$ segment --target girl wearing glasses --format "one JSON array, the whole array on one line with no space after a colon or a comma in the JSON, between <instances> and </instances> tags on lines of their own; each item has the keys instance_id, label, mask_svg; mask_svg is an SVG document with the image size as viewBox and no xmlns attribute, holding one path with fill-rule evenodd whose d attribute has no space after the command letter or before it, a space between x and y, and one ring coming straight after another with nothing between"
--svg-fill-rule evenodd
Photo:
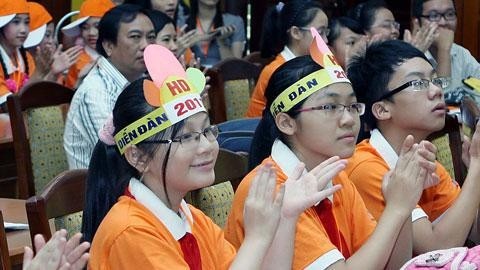
<instances>
[{"instance_id":1,"label":"girl wearing glasses","mask_svg":"<svg viewBox=\"0 0 480 270\"><path fill-rule=\"evenodd\" d=\"M329 33L327 16L322 10L320 5L315 1L294 0L288 1L285 5L281 2L267 11L262 28L261 55L264 58L276 58L263 68L252 94L246 116L249 117L260 117L265 107L266 101L264 95L266 87L273 72L282 64L296 57L308 54L308 49L313 37L309 33L309 27L315 27L326 42Z\"/></svg>"},{"instance_id":2,"label":"girl wearing glasses","mask_svg":"<svg viewBox=\"0 0 480 270\"><path fill-rule=\"evenodd\" d=\"M185 73L175 56L167 49L159 45L149 45L144 52L145 62L151 79L140 79L133 82L120 94L113 110L113 117L100 133L100 139L92 155L87 183L87 196L83 219L84 239L93 240L90 254L89 269L259 269L261 265L268 266L270 262L263 260L277 231L281 215L294 220L305 209L334 192L338 187L320 191L310 188L319 185L323 187L326 183L309 174L302 176L298 173L286 183L285 187L276 192L274 175L270 165L263 166L253 184L245 206L246 238L238 252L224 239L222 230L200 211L186 203L183 199L187 192L211 185L214 181L214 166L218 151L218 128L210 124L209 118L199 96L205 85L205 78L199 69L190 69ZM274 256L282 258L289 256L281 251ZM281 269L289 269L290 265L286 264ZM163 60L159 66L157 59Z\"/></svg>"},{"instance_id":3,"label":"girl wearing glasses","mask_svg":"<svg viewBox=\"0 0 480 270\"><path fill-rule=\"evenodd\" d=\"M265 93L267 107L254 137L251 154L253 165L260 163L272 163L276 171L277 185L281 184L292 171L295 164L302 162L306 164L305 172L315 174L323 168L344 168L347 163L345 159L353 154L360 123L359 116L364 113L365 105L357 102L354 92L342 69L314 29L312 29L318 48L312 46L311 55L296 58L284 64L273 74ZM296 226L295 245L288 247L294 250L293 269L398 269L411 255L411 227L408 218L419 198L424 181L434 162L425 158L427 151L414 146L411 137L404 142L398 168L388 177L384 193L387 199L386 210L377 223L373 220L356 189L342 170L333 176L329 185L342 184L342 189L300 215ZM244 237L244 217L242 211L248 188L252 183L253 176L262 166L258 166L248 175L242 181L236 192L232 209L227 223L226 232L227 239L238 248ZM278 237L271 246L285 249ZM418 166L420 161L425 166Z\"/></svg>"},{"instance_id":4,"label":"girl wearing glasses","mask_svg":"<svg viewBox=\"0 0 480 270\"><path fill-rule=\"evenodd\" d=\"M374 40L387 40L398 39L400 36L400 25L396 20L391 10L389 10L386 4L383 0L370 0L359 4L349 13L351 17L359 22L367 36ZM409 30L405 30L403 37L404 41L408 42L422 51L426 52L432 43L438 35L437 30L439 26L435 23L425 23L420 26L419 21L415 20L413 23L414 26L411 33Z\"/></svg>"}]
</instances>

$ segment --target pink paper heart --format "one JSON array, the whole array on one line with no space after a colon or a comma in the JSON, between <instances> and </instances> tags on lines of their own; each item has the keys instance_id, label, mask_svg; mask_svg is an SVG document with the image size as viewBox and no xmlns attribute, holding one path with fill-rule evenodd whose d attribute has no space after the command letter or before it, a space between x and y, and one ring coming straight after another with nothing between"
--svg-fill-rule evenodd
<instances>
[{"instance_id":1,"label":"pink paper heart","mask_svg":"<svg viewBox=\"0 0 480 270\"><path fill-rule=\"evenodd\" d=\"M144 53L144 60L149 74L157 87L161 87L163 83L168 76L175 75L184 78L187 76L182 66L172 52L166 48L160 45L155 44L151 44L146 47Z\"/></svg>"}]
</instances>

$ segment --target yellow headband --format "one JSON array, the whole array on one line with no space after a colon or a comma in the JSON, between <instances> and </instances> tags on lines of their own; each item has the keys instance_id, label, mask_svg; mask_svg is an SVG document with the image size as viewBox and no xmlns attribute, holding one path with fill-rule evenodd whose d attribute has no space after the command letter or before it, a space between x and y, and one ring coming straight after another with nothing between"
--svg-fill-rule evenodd
<instances>
[{"instance_id":1,"label":"yellow headband","mask_svg":"<svg viewBox=\"0 0 480 270\"><path fill-rule=\"evenodd\" d=\"M313 60L324 68L316 71L315 71L302 78L284 90L272 103L269 110L274 117L280 113L288 111L297 104L310 96L310 95L327 86L335 83L344 82L350 83L345 73L342 68L338 63L328 47L318 33L316 29L312 27L310 30L314 38L310 47L310 54Z\"/></svg>"},{"instance_id":2,"label":"yellow headband","mask_svg":"<svg viewBox=\"0 0 480 270\"><path fill-rule=\"evenodd\" d=\"M180 64L173 54L167 49L159 45L148 45L144 52L144 57L147 69L153 81L145 79L143 83L143 89L146 101L151 105L158 108L132 123L116 134L114 138L121 155L128 146L137 144L163 130L199 112L206 112L200 94L205 85L205 78L203 74L200 70L190 68L185 72Z\"/></svg>"}]
</instances>

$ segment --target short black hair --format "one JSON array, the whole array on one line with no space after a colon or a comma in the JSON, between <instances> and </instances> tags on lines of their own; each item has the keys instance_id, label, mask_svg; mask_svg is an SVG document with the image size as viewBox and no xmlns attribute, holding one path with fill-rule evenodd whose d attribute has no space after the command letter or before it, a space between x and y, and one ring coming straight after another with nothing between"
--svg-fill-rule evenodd
<instances>
[{"instance_id":1,"label":"short black hair","mask_svg":"<svg viewBox=\"0 0 480 270\"><path fill-rule=\"evenodd\" d=\"M375 15L378 10L382 8L388 9L387 5L384 0L369 0L362 3L357 4L353 9L349 11L348 15L359 23L362 28L365 33L370 30L373 24L375 19Z\"/></svg>"},{"instance_id":2,"label":"short black hair","mask_svg":"<svg viewBox=\"0 0 480 270\"><path fill-rule=\"evenodd\" d=\"M369 129L373 129L377 127L377 123L376 119L373 115L371 110L373 103L377 102L383 95L389 91L387 87L392 76L398 67L407 60L418 57L423 59L428 62L428 60L422 52L410 44L399 40L389 40L387 41L375 43L367 47L365 53L353 56L349 63L347 73L350 80L358 101L366 104L366 109L363 118Z\"/></svg>"},{"instance_id":3,"label":"short black hair","mask_svg":"<svg viewBox=\"0 0 480 270\"><path fill-rule=\"evenodd\" d=\"M349 29L353 32L360 35L364 35L365 34L360 24L355 20L349 17L343 16L342 17L334 18L330 21L329 26L330 32L328 36L328 40L329 44L333 44L333 43L340 35L340 31L341 27L345 27Z\"/></svg>"},{"instance_id":4,"label":"short black hair","mask_svg":"<svg viewBox=\"0 0 480 270\"><path fill-rule=\"evenodd\" d=\"M152 23L154 27L156 35L157 34L168 24L172 24L176 30L176 24L174 20L164 13L158 10L146 10L148 16L152 22Z\"/></svg>"},{"instance_id":5,"label":"short black hair","mask_svg":"<svg viewBox=\"0 0 480 270\"><path fill-rule=\"evenodd\" d=\"M102 18L99 23L98 31L99 31L98 37L96 45L96 49L98 53L105 57L109 57L103 47L103 42L108 41L114 44L118 43L117 42L119 29L120 29L120 23L129 23L136 19L139 13L148 16L145 10L141 6L130 4L123 4L113 8L104 14Z\"/></svg>"}]
</instances>

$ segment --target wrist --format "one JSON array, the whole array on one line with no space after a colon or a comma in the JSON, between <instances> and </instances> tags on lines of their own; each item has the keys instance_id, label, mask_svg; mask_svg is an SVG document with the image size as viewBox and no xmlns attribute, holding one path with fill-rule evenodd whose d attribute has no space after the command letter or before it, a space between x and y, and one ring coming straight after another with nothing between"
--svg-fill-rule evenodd
<instances>
[{"instance_id":1,"label":"wrist","mask_svg":"<svg viewBox=\"0 0 480 270\"><path fill-rule=\"evenodd\" d=\"M392 215L400 217L402 220L408 218L413 210L413 209L404 205L400 204L387 203L385 208L384 213L391 213Z\"/></svg>"}]
</instances>

